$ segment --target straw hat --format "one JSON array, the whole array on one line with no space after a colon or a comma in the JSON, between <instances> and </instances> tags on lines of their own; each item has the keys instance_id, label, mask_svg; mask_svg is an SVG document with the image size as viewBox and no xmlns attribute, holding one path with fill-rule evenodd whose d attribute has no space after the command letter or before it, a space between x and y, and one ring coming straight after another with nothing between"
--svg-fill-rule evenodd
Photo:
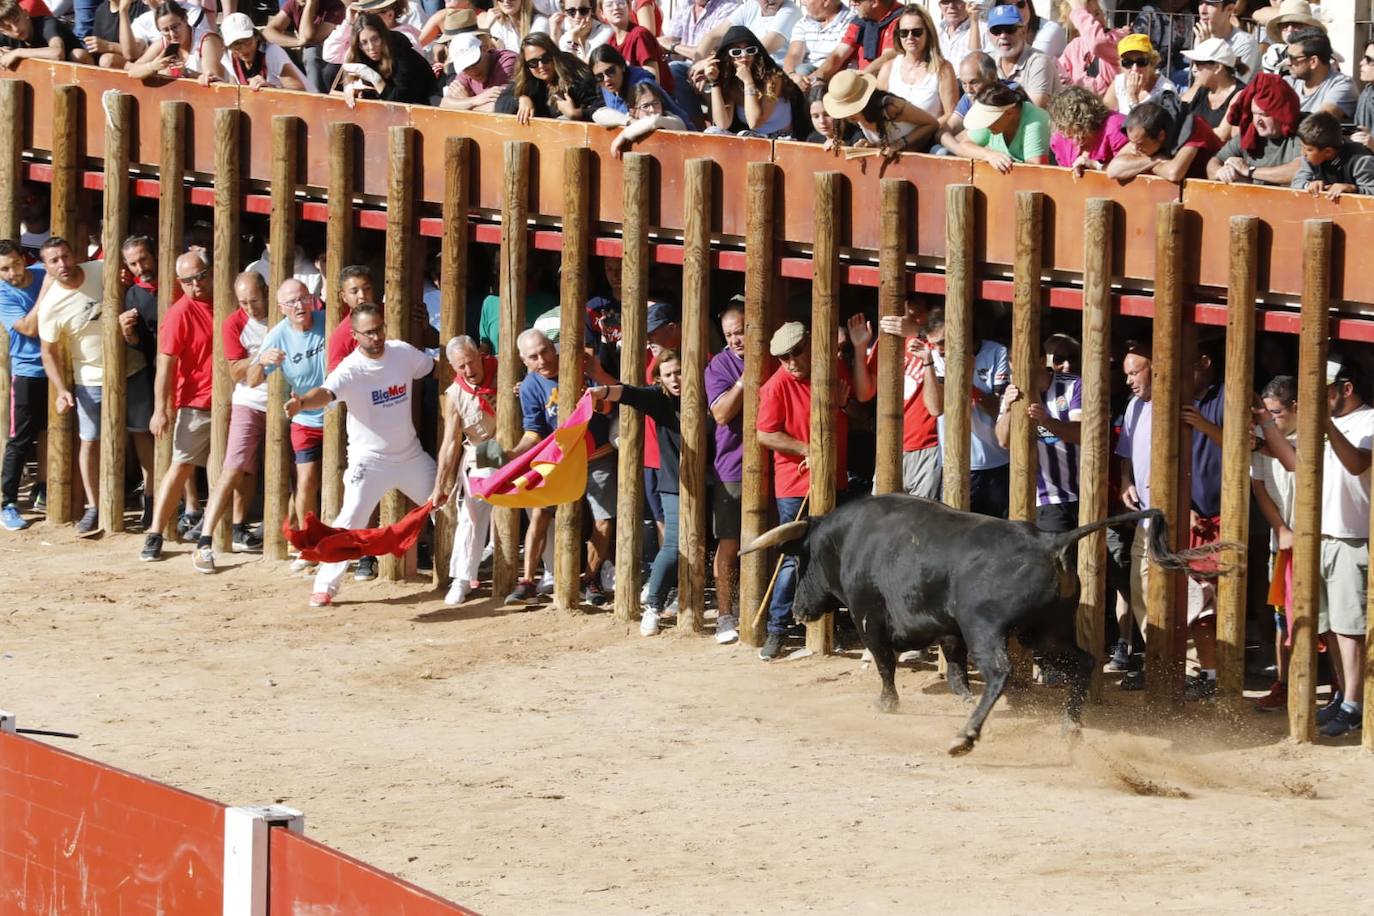
<instances>
[{"instance_id":1,"label":"straw hat","mask_svg":"<svg viewBox=\"0 0 1374 916\"><path fill-rule=\"evenodd\" d=\"M965 128L971 130L989 129L1004 114L1016 106L1012 104L1001 106L995 106L975 101L964 116L963 123Z\"/></svg>"},{"instance_id":2,"label":"straw hat","mask_svg":"<svg viewBox=\"0 0 1374 916\"><path fill-rule=\"evenodd\" d=\"M1305 0L1283 0L1279 8L1279 13L1270 20L1266 27L1266 33L1271 43L1282 43L1281 30L1284 25L1292 23L1320 29L1326 31L1325 27L1321 21L1313 16L1310 4Z\"/></svg>"},{"instance_id":3,"label":"straw hat","mask_svg":"<svg viewBox=\"0 0 1374 916\"><path fill-rule=\"evenodd\" d=\"M437 44L451 41L457 35L467 33L482 35L490 34L485 30L477 28L476 15L472 9L465 8L458 10L451 10L447 12L442 24L442 33L436 40Z\"/></svg>"},{"instance_id":4,"label":"straw hat","mask_svg":"<svg viewBox=\"0 0 1374 916\"><path fill-rule=\"evenodd\" d=\"M832 118L841 119L851 117L862 110L876 88L876 77L851 69L846 69L833 77L828 84L823 100L823 108Z\"/></svg>"},{"instance_id":5,"label":"straw hat","mask_svg":"<svg viewBox=\"0 0 1374 916\"><path fill-rule=\"evenodd\" d=\"M1224 39L1213 37L1204 41L1195 47L1181 52L1184 57L1195 62L1216 62L1230 68L1235 68L1237 57L1228 42Z\"/></svg>"},{"instance_id":6,"label":"straw hat","mask_svg":"<svg viewBox=\"0 0 1374 916\"><path fill-rule=\"evenodd\" d=\"M397 0L358 0L350 5L349 9L355 12L368 13L376 13L394 4Z\"/></svg>"}]
</instances>

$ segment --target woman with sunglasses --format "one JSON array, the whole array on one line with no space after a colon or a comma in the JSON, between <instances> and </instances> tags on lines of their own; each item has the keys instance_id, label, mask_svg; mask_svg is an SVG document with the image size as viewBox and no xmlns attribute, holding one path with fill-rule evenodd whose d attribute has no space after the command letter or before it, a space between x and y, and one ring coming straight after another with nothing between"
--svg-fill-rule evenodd
<instances>
[{"instance_id":1,"label":"woman with sunglasses","mask_svg":"<svg viewBox=\"0 0 1374 916\"><path fill-rule=\"evenodd\" d=\"M925 8L914 4L906 6L898 22L895 37L901 55L883 65L877 75L877 87L907 101L936 118L942 128L957 105L960 93L953 67L945 60L940 52L932 18Z\"/></svg>"},{"instance_id":2,"label":"woman with sunglasses","mask_svg":"<svg viewBox=\"0 0 1374 916\"><path fill-rule=\"evenodd\" d=\"M669 95L674 91L675 85L665 53L654 34L631 18L631 10L628 0L600 0L601 18L612 31L607 44L621 54L630 65L646 68Z\"/></svg>"},{"instance_id":3,"label":"woman with sunglasses","mask_svg":"<svg viewBox=\"0 0 1374 916\"><path fill-rule=\"evenodd\" d=\"M1177 95L1177 87L1170 79L1159 72L1160 56L1155 50L1148 36L1141 34L1130 34L1121 39L1117 46L1121 69L1108 90L1105 100L1108 107L1126 116L1137 105L1147 101L1156 102L1166 94Z\"/></svg>"},{"instance_id":4,"label":"woman with sunglasses","mask_svg":"<svg viewBox=\"0 0 1374 916\"><path fill-rule=\"evenodd\" d=\"M801 136L806 119L801 93L751 31L743 26L732 26L725 34L715 56L693 71L693 79L700 82L699 88L709 96L713 127L720 132L741 133L776 138Z\"/></svg>"},{"instance_id":5,"label":"woman with sunglasses","mask_svg":"<svg viewBox=\"0 0 1374 916\"><path fill-rule=\"evenodd\" d=\"M660 98L666 94L647 69L629 64L616 49L607 44L597 48L592 52L590 63L592 74L601 91L603 107L597 111L594 121L611 126L619 126L627 121L611 117L614 113L628 119L635 88L648 83L658 88ZM666 104L666 113L687 122L685 114L670 97Z\"/></svg>"},{"instance_id":6,"label":"woman with sunglasses","mask_svg":"<svg viewBox=\"0 0 1374 916\"><path fill-rule=\"evenodd\" d=\"M611 38L612 31L596 17L596 0L563 0L563 7L551 17L550 24L561 50L573 54L585 62L589 62L591 52Z\"/></svg>"},{"instance_id":7,"label":"woman with sunglasses","mask_svg":"<svg viewBox=\"0 0 1374 916\"><path fill-rule=\"evenodd\" d=\"M595 122L607 127L624 126L624 130L612 141L611 150L613 158L621 158L625 150L635 142L660 129L686 131L692 129L680 117L669 112L668 107L673 102L653 80L645 80L635 84L626 96L629 107L627 112L623 113L614 110L607 106L597 110L592 117Z\"/></svg>"},{"instance_id":8,"label":"woman with sunglasses","mask_svg":"<svg viewBox=\"0 0 1374 916\"><path fill-rule=\"evenodd\" d=\"M431 65L413 46L406 36L388 29L382 19L375 14L365 13L359 19L348 59L342 66L343 95L348 106L353 108L358 97L369 97L384 101L428 105L438 93L438 84Z\"/></svg>"},{"instance_id":9,"label":"woman with sunglasses","mask_svg":"<svg viewBox=\"0 0 1374 916\"><path fill-rule=\"evenodd\" d=\"M589 120L594 112L604 104L601 93L588 65L572 54L559 50L548 33L536 32L525 37L519 46L524 66L517 67L511 82L497 101L496 108L497 113L515 114L520 124L528 124L533 117Z\"/></svg>"},{"instance_id":10,"label":"woman with sunglasses","mask_svg":"<svg viewBox=\"0 0 1374 916\"><path fill-rule=\"evenodd\" d=\"M153 9L153 18L161 40L149 43L141 58L127 66L127 72L135 80L145 80L155 75L174 78L195 77L204 85L222 78L221 63L225 50L222 40L214 29L212 18L201 11L193 28L189 21L187 10L175 2L165 2Z\"/></svg>"},{"instance_id":11,"label":"woman with sunglasses","mask_svg":"<svg viewBox=\"0 0 1374 916\"><path fill-rule=\"evenodd\" d=\"M499 47L518 51L524 38L532 33L550 33L549 19L536 11L533 0L494 0L492 7L479 15L477 21L479 28L486 30Z\"/></svg>"},{"instance_id":12,"label":"woman with sunglasses","mask_svg":"<svg viewBox=\"0 0 1374 916\"><path fill-rule=\"evenodd\" d=\"M1041 18L1036 11L1031 0L1010 0L1017 8L1025 28L1025 32L1031 45L1056 60L1061 56L1067 45L1067 37L1062 27L1055 21Z\"/></svg>"},{"instance_id":13,"label":"woman with sunglasses","mask_svg":"<svg viewBox=\"0 0 1374 916\"><path fill-rule=\"evenodd\" d=\"M877 147L885 158L894 158L903 151L926 151L937 131L938 123L932 115L894 94L877 89L876 77L852 69L842 71L829 82L823 102L826 111L832 118L852 122L862 134L854 143L855 147ZM827 148L834 148L835 142L826 143Z\"/></svg>"},{"instance_id":14,"label":"woman with sunglasses","mask_svg":"<svg viewBox=\"0 0 1374 916\"><path fill-rule=\"evenodd\" d=\"M1180 97L1187 105L1189 112L1200 117L1209 124L1223 142L1230 138L1232 126L1226 117L1234 98L1245 88L1242 79L1248 72L1246 64L1238 59L1226 39L1212 37L1181 53L1191 61L1193 80L1190 86Z\"/></svg>"}]
</instances>

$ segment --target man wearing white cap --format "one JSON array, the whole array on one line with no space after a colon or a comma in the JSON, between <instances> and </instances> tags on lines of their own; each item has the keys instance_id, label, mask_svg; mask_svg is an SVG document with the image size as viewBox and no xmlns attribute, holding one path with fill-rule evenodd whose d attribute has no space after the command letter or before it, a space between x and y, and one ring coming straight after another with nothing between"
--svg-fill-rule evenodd
<instances>
[{"instance_id":1,"label":"man wearing white cap","mask_svg":"<svg viewBox=\"0 0 1374 916\"><path fill-rule=\"evenodd\" d=\"M459 110L490 112L494 110L495 102L511 79L519 60L517 53L510 50L493 48L477 32L467 32L451 35L446 32L439 40L448 44L447 82L442 93L441 107Z\"/></svg>"},{"instance_id":2,"label":"man wearing white cap","mask_svg":"<svg viewBox=\"0 0 1374 916\"><path fill-rule=\"evenodd\" d=\"M222 59L222 68L227 82L245 86L255 91L265 87L307 91L306 78L292 61L285 50L262 39L250 18L244 13L233 13L226 16L219 27L226 49Z\"/></svg>"},{"instance_id":3,"label":"man wearing white cap","mask_svg":"<svg viewBox=\"0 0 1374 916\"><path fill-rule=\"evenodd\" d=\"M1211 38L1218 38L1226 42L1240 62L1244 64L1248 73L1256 73L1261 63L1261 53L1257 41L1249 33L1235 26L1235 0L1201 0L1198 11L1198 20L1194 26L1194 48Z\"/></svg>"}]
</instances>

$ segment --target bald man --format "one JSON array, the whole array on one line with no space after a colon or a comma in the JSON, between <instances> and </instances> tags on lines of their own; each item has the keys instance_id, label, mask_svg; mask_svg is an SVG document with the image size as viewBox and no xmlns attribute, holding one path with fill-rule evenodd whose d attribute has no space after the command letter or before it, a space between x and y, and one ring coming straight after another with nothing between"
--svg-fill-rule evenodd
<instances>
[{"instance_id":1,"label":"bald man","mask_svg":"<svg viewBox=\"0 0 1374 916\"><path fill-rule=\"evenodd\" d=\"M160 324L154 391L154 408L150 428L155 438L172 437L172 462L166 475L159 483L151 527L139 558L143 561L161 560L164 530L181 491L196 467L205 467L209 456L211 428L210 409L213 385L213 281L211 269L203 253L194 250L178 257L175 266L176 278L182 293Z\"/></svg>"},{"instance_id":2,"label":"bald man","mask_svg":"<svg viewBox=\"0 0 1374 916\"><path fill-rule=\"evenodd\" d=\"M256 361L268 331L268 287L256 271L245 271L236 278L233 289L239 307L223 321L220 330L229 374L235 386L231 398L231 415L223 466L205 508L201 532L192 555L193 568L198 572L208 574L216 570L211 534L232 501L233 508L233 550L261 551L262 539L252 532L244 520L245 500L237 495L244 478L255 470L266 429L267 392L265 380L250 381L250 365Z\"/></svg>"}]
</instances>

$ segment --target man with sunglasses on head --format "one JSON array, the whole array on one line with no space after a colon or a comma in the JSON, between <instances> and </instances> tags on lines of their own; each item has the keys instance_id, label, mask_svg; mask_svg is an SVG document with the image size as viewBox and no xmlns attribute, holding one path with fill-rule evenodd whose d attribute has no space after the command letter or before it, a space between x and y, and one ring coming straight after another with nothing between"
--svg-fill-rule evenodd
<instances>
[{"instance_id":1,"label":"man with sunglasses on head","mask_svg":"<svg viewBox=\"0 0 1374 916\"><path fill-rule=\"evenodd\" d=\"M1033 105L1043 108L1051 95L1061 87L1061 78L1057 61L1030 45L1017 7L1010 4L995 6L989 14L987 22L993 53L998 61L998 74L1003 81L1014 82L1023 88Z\"/></svg>"},{"instance_id":2,"label":"man with sunglasses on head","mask_svg":"<svg viewBox=\"0 0 1374 916\"><path fill-rule=\"evenodd\" d=\"M978 20L979 6L970 7L966 0L938 0L939 16L937 23L937 33L941 55L957 69L970 52L981 50L984 44Z\"/></svg>"},{"instance_id":3,"label":"man with sunglasses on head","mask_svg":"<svg viewBox=\"0 0 1374 916\"><path fill-rule=\"evenodd\" d=\"M201 252L187 252L177 259L174 270L183 295L171 306L159 326L157 363L154 386L155 405L149 428L156 439L172 435L172 463L159 484L152 520L140 557L143 562L161 560L165 528L188 479L197 467L206 467L210 449L211 425L210 409L213 389L213 279L210 265Z\"/></svg>"},{"instance_id":4,"label":"man with sunglasses on head","mask_svg":"<svg viewBox=\"0 0 1374 916\"><path fill-rule=\"evenodd\" d=\"M853 0L851 7L857 17L850 25L845 34L828 59L817 68L812 82L826 82L837 73L852 64L861 70L876 75L882 65L899 54L895 33L904 6L896 0Z\"/></svg>"}]
</instances>

